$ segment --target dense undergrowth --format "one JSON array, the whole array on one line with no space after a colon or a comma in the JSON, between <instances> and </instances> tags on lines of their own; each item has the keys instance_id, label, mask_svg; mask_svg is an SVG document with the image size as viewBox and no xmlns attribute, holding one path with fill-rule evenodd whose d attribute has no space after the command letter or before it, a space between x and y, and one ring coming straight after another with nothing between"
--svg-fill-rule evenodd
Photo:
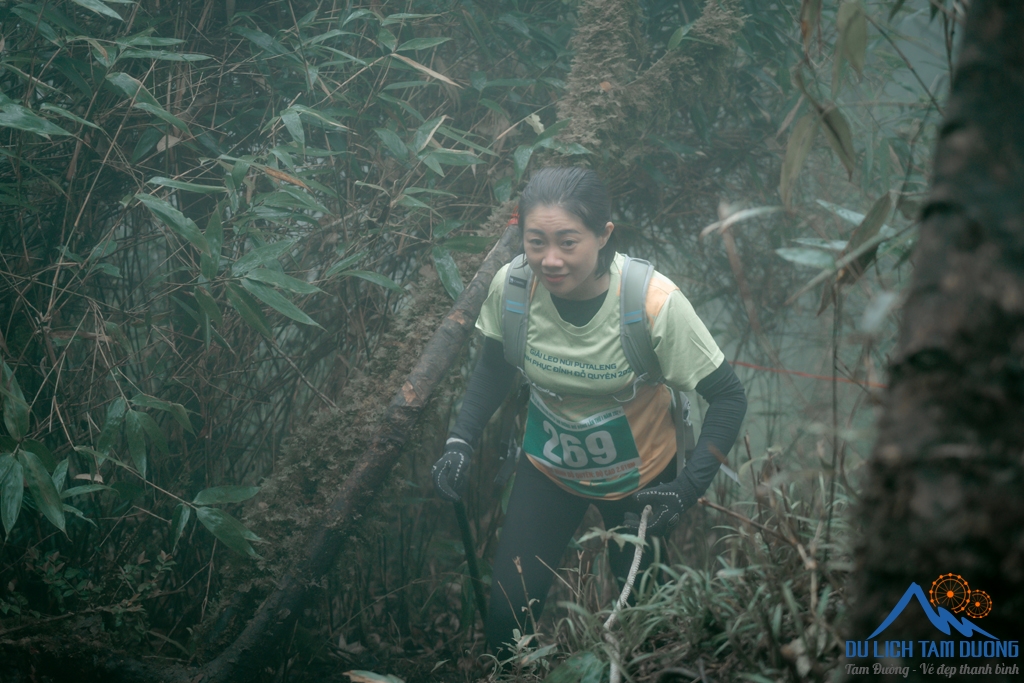
<instances>
[{"instance_id":1,"label":"dense undergrowth","mask_svg":"<svg viewBox=\"0 0 1024 683\"><path fill-rule=\"evenodd\" d=\"M873 384L881 383L923 175L922 168L957 23L949 3L787 0L471 2L117 2L8 2L0 11L0 320L5 428L0 440L0 639L77 636L144 655L203 661L233 637L316 524L318 507L337 484L429 332L501 228L528 171L548 163L596 167L612 188L620 249L654 260L691 299L742 376L752 400L747 445L727 455L741 482L717 481L707 506L690 512L619 625L625 672L634 680L777 680L828 677L836 664L851 540L847 517L870 436ZM540 632L522 659L489 674L451 509L431 496L426 473L458 402L459 376L437 395L397 475L282 650L278 680L366 669L417 680L534 679L599 681L608 667L598 616L613 600L597 537L570 551ZM492 486L503 436L499 416L486 437L468 504L480 555L487 560L499 533L503 493ZM947 50L930 56L921 44L929 29L944 31Z\"/></svg>"}]
</instances>

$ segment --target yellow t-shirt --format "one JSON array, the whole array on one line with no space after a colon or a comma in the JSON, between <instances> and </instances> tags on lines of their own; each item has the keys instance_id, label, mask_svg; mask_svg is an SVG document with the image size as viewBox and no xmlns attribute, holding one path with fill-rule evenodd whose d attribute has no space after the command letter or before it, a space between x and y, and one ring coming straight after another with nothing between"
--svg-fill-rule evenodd
<instances>
[{"instance_id":1,"label":"yellow t-shirt","mask_svg":"<svg viewBox=\"0 0 1024 683\"><path fill-rule=\"evenodd\" d=\"M620 271L624 257L617 253L611 266L609 292L601 308L587 324L578 328L561 319L546 288L534 281L529 307L529 324L524 358L520 366L532 387L523 447L531 461L560 487L581 496L598 499L621 499L652 481L673 459L676 452L675 430L669 409L671 394L665 386L638 384L620 343L619 295ZM645 301L655 351L665 377L664 382L677 390L690 391L721 364L725 357L687 299L669 279L655 271ZM475 326L486 336L501 341L503 291L507 278L507 265L496 274Z\"/></svg>"}]
</instances>

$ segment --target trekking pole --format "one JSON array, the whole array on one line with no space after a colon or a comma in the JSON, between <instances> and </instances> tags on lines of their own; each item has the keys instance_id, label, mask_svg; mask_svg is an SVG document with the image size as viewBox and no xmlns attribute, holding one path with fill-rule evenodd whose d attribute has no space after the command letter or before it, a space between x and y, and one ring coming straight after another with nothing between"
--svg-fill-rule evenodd
<instances>
[{"instance_id":1,"label":"trekking pole","mask_svg":"<svg viewBox=\"0 0 1024 683\"><path fill-rule=\"evenodd\" d=\"M473 592L478 610L483 621L486 621L486 604L483 592L483 584L481 579L475 551L475 545L464 503L460 500L453 503L462 538L468 568L470 575Z\"/></svg>"}]
</instances>

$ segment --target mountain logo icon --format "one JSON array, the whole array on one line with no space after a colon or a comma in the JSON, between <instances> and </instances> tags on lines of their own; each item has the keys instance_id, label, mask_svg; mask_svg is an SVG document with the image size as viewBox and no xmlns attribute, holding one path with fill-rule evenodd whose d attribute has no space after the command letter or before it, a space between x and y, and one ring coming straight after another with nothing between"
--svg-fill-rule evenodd
<instances>
[{"instance_id":1,"label":"mountain logo icon","mask_svg":"<svg viewBox=\"0 0 1024 683\"><path fill-rule=\"evenodd\" d=\"M996 637L978 627L965 616L957 617L953 613L964 613L968 616L977 619L988 615L992 607L992 600L985 591L971 590L966 580L962 576L951 573L939 576L932 584L927 595L919 584L912 582L888 616L867 639L874 639L896 620L913 599L917 600L932 625L944 634L949 636L954 629L963 637L972 638L975 633L997 641Z\"/></svg>"}]
</instances>

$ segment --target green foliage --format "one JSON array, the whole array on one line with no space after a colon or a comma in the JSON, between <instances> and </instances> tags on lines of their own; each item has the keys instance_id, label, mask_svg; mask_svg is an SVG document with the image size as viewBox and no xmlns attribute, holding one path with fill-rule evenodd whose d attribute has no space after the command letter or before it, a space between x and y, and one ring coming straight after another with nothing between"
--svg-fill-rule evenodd
<instances>
[{"instance_id":1,"label":"green foliage","mask_svg":"<svg viewBox=\"0 0 1024 683\"><path fill-rule=\"evenodd\" d=\"M921 2L651 2L647 3L541 2L235 3L57 0L48 3L12 2L0 10L5 29L0 67L0 281L3 435L0 444L0 610L5 616L103 607L104 627L128 642L178 646L209 612L201 605L257 565L254 542L275 536L280 517L248 524L264 497L254 484L297 465L285 437L371 370L367 360L400 351L381 347L384 331L434 275L452 299L468 282L465 255L487 250L494 234L479 230L494 205L513 199L532 169L548 163L588 164L609 180L621 249L651 259L676 278L735 356L774 368L792 327L807 333L800 288L844 286L876 264L882 293L893 294L910 244L936 94L925 92L897 51L904 18L927 14ZM332 595L345 614L341 631L358 639L378 631L368 616L386 604L407 634L416 620L455 653L468 631L465 605L441 590L460 563L426 491L421 462L410 463L411 488L381 542ZM779 384L756 384L765 405L755 438L772 445L807 426L778 409ZM606 661L592 641L587 651L561 669L549 654L533 659L535 672L594 678ZM871 346L850 354L849 367L867 367L884 355L892 297L873 308ZM750 603L754 583L704 570L684 586L705 586L716 601L732 591ZM816 621L788 609L782 574L771 574L770 618L781 604L783 640ZM718 237L698 239L702 227L748 206L773 208L732 226L734 255ZM488 520L481 543L493 546L499 499L480 494L473 517ZM22 588L44 574L58 588L42 598ZM878 221L872 203L889 196L897 213ZM799 605L812 594L803 576L789 587ZM301 489L281 504L300 511L309 503ZM429 523L422 545L412 550L410 528ZM695 610L727 606L691 598ZM814 279L794 265L820 269Z\"/></svg>"}]
</instances>

